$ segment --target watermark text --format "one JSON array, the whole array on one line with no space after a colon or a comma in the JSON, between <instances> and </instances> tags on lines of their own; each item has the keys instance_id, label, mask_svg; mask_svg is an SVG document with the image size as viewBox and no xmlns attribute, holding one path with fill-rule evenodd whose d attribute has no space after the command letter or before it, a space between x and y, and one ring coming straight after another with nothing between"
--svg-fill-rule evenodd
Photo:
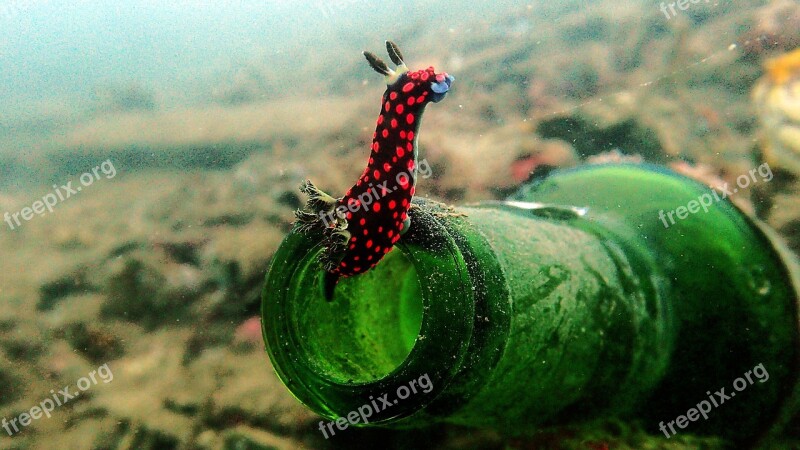
<instances>
[{"instance_id":1,"label":"watermark text","mask_svg":"<svg viewBox=\"0 0 800 450\"><path fill-rule=\"evenodd\" d=\"M413 379L406 385L399 386L396 391L396 399L390 399L388 394L383 394L376 399L370 396L370 402L366 403L355 410L350 412L345 416L326 423L322 421L319 422L319 428L325 438L335 435L334 427L341 431L345 430L351 425L361 423L365 424L369 423L368 418L377 413L386 410L399 402L399 400L404 400L413 394L418 394L418 387L422 393L430 393L434 387L427 373L417 379Z\"/></svg>"},{"instance_id":2,"label":"watermark text","mask_svg":"<svg viewBox=\"0 0 800 450\"><path fill-rule=\"evenodd\" d=\"M53 192L47 194L38 200L16 212L5 212L3 216L4 221L12 231L21 226L23 221L29 221L36 215L43 216L49 212L52 213L56 205L66 200L80 192L84 187L88 187L101 178L101 173L108 179L113 178L117 173L116 169L110 159L93 168L90 172L83 173L78 179L78 183L73 184L72 180L63 185L53 184Z\"/></svg>"},{"instance_id":3,"label":"watermark text","mask_svg":"<svg viewBox=\"0 0 800 450\"><path fill-rule=\"evenodd\" d=\"M31 424L34 420L38 420L44 416L49 419L56 407L59 407L71 401L82 393L99 383L98 379L104 383L108 383L112 381L114 376L107 363L90 372L86 377L80 378L77 382L77 391L70 392L70 387L66 386L57 392L53 390L50 391L51 395L40 402L37 406L33 406L29 411L22 413L18 416L8 420L4 417L0 423L3 429L11 436L20 432L22 428L26 427Z\"/></svg>"},{"instance_id":4,"label":"watermark text","mask_svg":"<svg viewBox=\"0 0 800 450\"><path fill-rule=\"evenodd\" d=\"M708 396L708 400L702 400L694 407L689 409L685 415L680 415L674 420L670 421L665 424L663 421L659 423L659 428L668 439L678 433L675 429L675 424L681 429L686 428L690 423L698 420L702 416L704 420L707 420L712 409L712 404L715 409L735 397L736 392L744 391L749 386L754 384L756 380L761 383L765 382L769 379L769 375L762 362L752 369L745 372L744 377L739 377L734 380L733 384L734 392L727 393L724 387L718 390L712 395L710 391L705 392Z\"/></svg>"},{"instance_id":5,"label":"watermark text","mask_svg":"<svg viewBox=\"0 0 800 450\"><path fill-rule=\"evenodd\" d=\"M709 192L701 195L695 200L689 201L686 206L680 206L673 210L666 212L660 209L658 216L666 229L676 224L676 218L682 220L686 218L691 214L695 214L702 210L707 213L710 207L715 203L732 196L740 190L748 187L752 183L754 184L760 181L756 174L760 176L761 181L768 182L773 179L773 174L768 164L764 163L755 169L751 169L747 174L743 174L737 177L736 182L738 187L730 188L727 182L722 185L717 187Z\"/></svg>"}]
</instances>

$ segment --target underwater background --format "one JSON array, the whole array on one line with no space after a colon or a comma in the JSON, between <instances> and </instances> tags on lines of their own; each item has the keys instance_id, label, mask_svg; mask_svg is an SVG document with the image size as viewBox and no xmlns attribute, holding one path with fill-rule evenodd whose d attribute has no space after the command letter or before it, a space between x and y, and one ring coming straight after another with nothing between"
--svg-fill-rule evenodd
<instances>
[{"instance_id":1,"label":"underwater background","mask_svg":"<svg viewBox=\"0 0 800 450\"><path fill-rule=\"evenodd\" d=\"M0 293L0 419L10 420L38 405L60 404L18 430L0 429L0 449L72 448L76 449L513 448L724 448L723 439L681 433L671 438L649 434L636 422L550 429L524 438L508 438L493 431L440 425L424 430L353 429L326 440L316 427L320 418L298 403L278 380L265 353L259 316L264 277L272 256L305 200L297 186L308 177L330 193L344 193L363 168L385 84L364 61L361 50L381 52L385 38L399 43L411 68L434 66L457 77L447 99L426 112L419 138L420 156L429 163L432 176L418 181L417 195L451 203L504 198L535 173L609 161L648 162L663 165L709 184L735 183L739 176L768 162L771 173L730 199L776 229L794 251L800 250L800 6L794 0L680 2L686 9L656 1L368 1L209 1L0 1ZM770 448L800 448L800 420L795 420ZM57 393L67 385L81 394L68 399ZM773 89L786 89L797 96L772 96Z\"/></svg>"}]
</instances>

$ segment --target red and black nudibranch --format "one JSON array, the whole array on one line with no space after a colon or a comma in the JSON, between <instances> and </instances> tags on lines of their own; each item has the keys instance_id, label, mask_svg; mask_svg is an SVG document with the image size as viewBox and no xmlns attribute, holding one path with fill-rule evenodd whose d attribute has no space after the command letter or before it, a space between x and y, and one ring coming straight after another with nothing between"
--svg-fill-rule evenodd
<instances>
[{"instance_id":1,"label":"red and black nudibranch","mask_svg":"<svg viewBox=\"0 0 800 450\"><path fill-rule=\"evenodd\" d=\"M300 189L310 197L304 209L296 211L297 225L302 230L321 228L325 237L325 248L320 259L324 269L337 279L362 273L375 266L400 238L410 225L408 213L415 190L417 167L417 139L422 113L428 103L442 101L455 78L445 73L436 73L433 67L412 72L408 69L398 48L394 43L387 41L386 47L392 62L398 66L394 71L372 53L363 52L372 69L386 77L387 88L383 95L367 167L354 185L340 198L336 199L318 189L309 181L304 182Z\"/></svg>"}]
</instances>

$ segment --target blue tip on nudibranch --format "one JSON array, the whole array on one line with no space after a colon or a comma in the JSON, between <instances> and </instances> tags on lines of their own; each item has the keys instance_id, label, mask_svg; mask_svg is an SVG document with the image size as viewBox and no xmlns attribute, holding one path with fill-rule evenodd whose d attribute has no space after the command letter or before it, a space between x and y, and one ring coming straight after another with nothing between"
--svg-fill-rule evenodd
<instances>
[{"instance_id":1,"label":"blue tip on nudibranch","mask_svg":"<svg viewBox=\"0 0 800 450\"><path fill-rule=\"evenodd\" d=\"M434 93L439 94L443 94L447 92L455 78L448 74L445 79L445 81L432 83L431 88Z\"/></svg>"},{"instance_id":2,"label":"blue tip on nudibranch","mask_svg":"<svg viewBox=\"0 0 800 450\"><path fill-rule=\"evenodd\" d=\"M445 93L449 90L449 86L444 82L440 83L433 83L431 87L431 88L434 93L441 94Z\"/></svg>"},{"instance_id":3,"label":"blue tip on nudibranch","mask_svg":"<svg viewBox=\"0 0 800 450\"><path fill-rule=\"evenodd\" d=\"M445 77L443 81L431 83L431 89L435 95L430 100L434 102L437 102L443 99L449 90L452 83L455 79L454 77L448 74Z\"/></svg>"}]
</instances>

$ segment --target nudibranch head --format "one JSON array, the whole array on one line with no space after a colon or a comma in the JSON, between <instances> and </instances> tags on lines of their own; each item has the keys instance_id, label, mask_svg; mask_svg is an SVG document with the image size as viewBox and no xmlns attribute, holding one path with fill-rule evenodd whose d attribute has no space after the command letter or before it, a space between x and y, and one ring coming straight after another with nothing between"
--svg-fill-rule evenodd
<instances>
[{"instance_id":1,"label":"nudibranch head","mask_svg":"<svg viewBox=\"0 0 800 450\"><path fill-rule=\"evenodd\" d=\"M449 90L455 78L445 72L436 73L434 67L413 71L409 71L397 46L392 41L386 41L386 47L391 59L397 66L396 70L391 69L379 58L373 54L365 51L364 55L373 69L385 76L388 91L403 95L404 97L418 99L421 106L429 102L438 102L442 100Z\"/></svg>"},{"instance_id":2,"label":"nudibranch head","mask_svg":"<svg viewBox=\"0 0 800 450\"><path fill-rule=\"evenodd\" d=\"M429 68L413 72L408 72L400 77L390 89L397 86L404 94L418 98L422 97L425 102L439 102L445 97L451 86L455 78L447 73L436 73L434 67L427 67Z\"/></svg>"}]
</instances>

